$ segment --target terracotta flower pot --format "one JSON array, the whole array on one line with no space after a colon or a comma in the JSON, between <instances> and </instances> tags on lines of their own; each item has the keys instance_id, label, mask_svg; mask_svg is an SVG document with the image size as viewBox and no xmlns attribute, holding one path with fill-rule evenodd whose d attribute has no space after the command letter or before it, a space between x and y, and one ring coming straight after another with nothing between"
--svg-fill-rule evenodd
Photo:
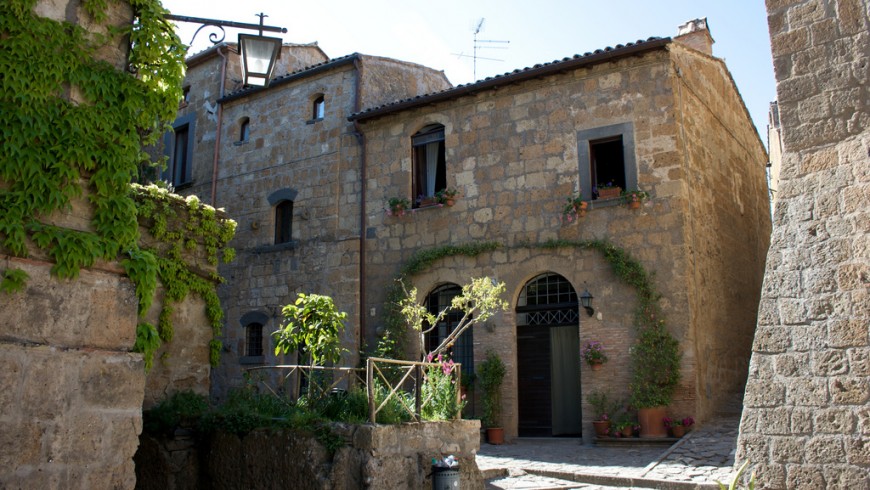
<instances>
[{"instance_id":1,"label":"terracotta flower pot","mask_svg":"<svg viewBox=\"0 0 870 490\"><path fill-rule=\"evenodd\" d=\"M631 425L627 427L623 428L621 432L623 437L633 437L634 435L634 429Z\"/></svg>"},{"instance_id":2,"label":"terracotta flower pot","mask_svg":"<svg viewBox=\"0 0 870 490\"><path fill-rule=\"evenodd\" d=\"M673 437L680 438L684 436L685 434L685 427L681 425L675 425L671 427L671 430Z\"/></svg>"},{"instance_id":3,"label":"terracotta flower pot","mask_svg":"<svg viewBox=\"0 0 870 490\"><path fill-rule=\"evenodd\" d=\"M603 365L601 362L593 362L595 363L590 363L591 368L593 371L597 371L601 369Z\"/></svg>"},{"instance_id":4,"label":"terracotta flower pot","mask_svg":"<svg viewBox=\"0 0 870 490\"><path fill-rule=\"evenodd\" d=\"M503 428L487 428L486 431L487 443L495 445L500 445L504 443L504 433Z\"/></svg>"},{"instance_id":5,"label":"terracotta flower pot","mask_svg":"<svg viewBox=\"0 0 870 490\"><path fill-rule=\"evenodd\" d=\"M628 201L629 208L632 209L639 209L642 201L635 199Z\"/></svg>"},{"instance_id":6,"label":"terracotta flower pot","mask_svg":"<svg viewBox=\"0 0 870 490\"><path fill-rule=\"evenodd\" d=\"M660 407L644 408L638 409L638 417L641 428L640 433L640 438L662 438L667 437L668 433L663 420L667 415L666 407L662 406Z\"/></svg>"},{"instance_id":7,"label":"terracotta flower pot","mask_svg":"<svg viewBox=\"0 0 870 490\"><path fill-rule=\"evenodd\" d=\"M611 425L611 420L606 420L604 421L593 421L594 429L597 437L608 437Z\"/></svg>"}]
</instances>

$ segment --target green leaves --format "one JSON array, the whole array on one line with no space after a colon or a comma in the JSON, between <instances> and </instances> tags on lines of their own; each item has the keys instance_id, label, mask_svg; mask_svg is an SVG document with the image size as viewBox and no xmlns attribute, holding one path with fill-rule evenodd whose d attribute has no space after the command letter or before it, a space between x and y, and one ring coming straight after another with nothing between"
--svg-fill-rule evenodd
<instances>
[{"instance_id":1,"label":"green leaves","mask_svg":"<svg viewBox=\"0 0 870 490\"><path fill-rule=\"evenodd\" d=\"M328 363L337 363L345 349L341 348L340 335L344 328L344 321L347 313L337 311L333 301L331 297L315 294L307 295L301 292L294 304L285 306L282 311L286 323L277 331L273 333L276 343L275 354L286 353L300 350L310 355L312 365L322 365Z\"/></svg>"},{"instance_id":2,"label":"green leaves","mask_svg":"<svg viewBox=\"0 0 870 490\"><path fill-rule=\"evenodd\" d=\"M6 269L0 276L3 280L0 280L0 292L10 294L23 290L26 285L26 280L30 277L25 271L18 269Z\"/></svg>"},{"instance_id":3,"label":"green leaves","mask_svg":"<svg viewBox=\"0 0 870 490\"><path fill-rule=\"evenodd\" d=\"M134 352L142 353L145 363L145 369L147 373L153 366L153 360L154 354L160 346L161 342L157 331L154 326L146 322L142 322L137 326L136 339L133 349Z\"/></svg>"}]
</instances>

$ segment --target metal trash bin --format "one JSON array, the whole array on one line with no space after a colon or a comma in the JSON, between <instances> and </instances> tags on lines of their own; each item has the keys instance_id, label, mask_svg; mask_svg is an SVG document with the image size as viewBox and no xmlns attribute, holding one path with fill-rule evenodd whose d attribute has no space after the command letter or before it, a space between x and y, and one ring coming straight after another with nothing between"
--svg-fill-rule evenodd
<instances>
[{"instance_id":1,"label":"metal trash bin","mask_svg":"<svg viewBox=\"0 0 870 490\"><path fill-rule=\"evenodd\" d=\"M460 490L460 470L459 466L450 467L432 466L432 490Z\"/></svg>"}]
</instances>

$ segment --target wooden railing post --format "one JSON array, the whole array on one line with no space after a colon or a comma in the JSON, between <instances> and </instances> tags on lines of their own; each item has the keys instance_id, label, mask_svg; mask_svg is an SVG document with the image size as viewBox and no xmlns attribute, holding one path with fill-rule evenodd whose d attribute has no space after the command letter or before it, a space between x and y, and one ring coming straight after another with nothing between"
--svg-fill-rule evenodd
<instances>
[{"instance_id":1,"label":"wooden railing post","mask_svg":"<svg viewBox=\"0 0 870 490\"><path fill-rule=\"evenodd\" d=\"M373 425L376 421L376 412L374 387L373 364L372 359L367 359L366 366L366 382L368 395L369 413L369 419Z\"/></svg>"},{"instance_id":2,"label":"wooden railing post","mask_svg":"<svg viewBox=\"0 0 870 490\"><path fill-rule=\"evenodd\" d=\"M455 420L461 419L461 402L462 392L461 375L462 377L461 368L461 363L459 363L454 365L454 370L456 373L456 381L455 387L456 401L457 411L455 415Z\"/></svg>"},{"instance_id":3,"label":"wooden railing post","mask_svg":"<svg viewBox=\"0 0 870 490\"><path fill-rule=\"evenodd\" d=\"M415 417L417 422L421 421L422 393L422 366L416 364L415 369L416 369L415 378Z\"/></svg>"}]
</instances>

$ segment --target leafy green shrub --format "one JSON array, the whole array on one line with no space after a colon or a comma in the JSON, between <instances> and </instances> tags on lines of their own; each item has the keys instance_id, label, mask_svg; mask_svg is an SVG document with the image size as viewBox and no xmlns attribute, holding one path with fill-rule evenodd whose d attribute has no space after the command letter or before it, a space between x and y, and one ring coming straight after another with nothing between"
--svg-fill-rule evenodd
<instances>
[{"instance_id":1,"label":"leafy green shrub","mask_svg":"<svg viewBox=\"0 0 870 490\"><path fill-rule=\"evenodd\" d=\"M257 428L266 427L290 427L292 421L298 420L297 413L300 409L286 401L273 395L267 395L256 393L250 389L240 389L231 391L226 402L215 410L209 412L202 417L199 427L203 432L225 431L239 435L243 435Z\"/></svg>"},{"instance_id":2,"label":"leafy green shrub","mask_svg":"<svg viewBox=\"0 0 870 490\"><path fill-rule=\"evenodd\" d=\"M180 426L193 426L199 418L209 410L208 400L205 396L196 394L188 390L174 393L170 398L162 401L152 408L143 412L143 427L146 432L154 434L161 433L170 433Z\"/></svg>"}]
</instances>

